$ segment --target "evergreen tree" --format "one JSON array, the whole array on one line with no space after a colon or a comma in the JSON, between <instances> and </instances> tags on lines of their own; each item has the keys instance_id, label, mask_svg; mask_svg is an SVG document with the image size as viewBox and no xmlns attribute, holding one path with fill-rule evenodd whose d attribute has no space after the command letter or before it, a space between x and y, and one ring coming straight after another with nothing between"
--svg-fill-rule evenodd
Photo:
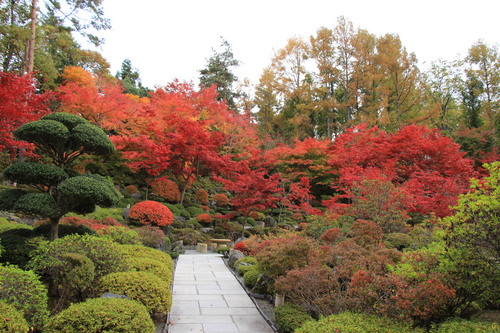
<instances>
[{"instance_id":1,"label":"evergreen tree","mask_svg":"<svg viewBox=\"0 0 500 333\"><path fill-rule=\"evenodd\" d=\"M239 93L234 90L233 86L238 80L237 76L232 72L232 68L239 66L240 62L235 59L230 44L222 38L221 47L224 51L220 52L213 50L213 55L208 60L206 68L200 70L200 75L199 79L200 83L200 87L205 88L212 87L210 86L215 85L219 95L217 99L227 101L228 105L232 110L236 109L236 104L235 99L239 97Z\"/></svg>"},{"instance_id":2,"label":"evergreen tree","mask_svg":"<svg viewBox=\"0 0 500 333\"><path fill-rule=\"evenodd\" d=\"M140 78L140 74L138 70L132 67L131 59L125 59L122 63L121 70L117 72L116 76L121 82L124 88L125 92L130 94L137 95L143 97L149 97L152 90L148 88L143 86Z\"/></svg>"}]
</instances>

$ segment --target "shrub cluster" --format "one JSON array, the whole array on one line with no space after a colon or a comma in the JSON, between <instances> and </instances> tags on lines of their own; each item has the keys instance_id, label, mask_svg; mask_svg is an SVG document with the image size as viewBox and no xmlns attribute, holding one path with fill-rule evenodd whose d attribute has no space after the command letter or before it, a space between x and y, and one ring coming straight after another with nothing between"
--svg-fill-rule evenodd
<instances>
[{"instance_id":1,"label":"shrub cluster","mask_svg":"<svg viewBox=\"0 0 500 333\"><path fill-rule=\"evenodd\" d=\"M14 307L0 300L0 332L11 333L26 333L30 330L28 324L23 316L21 312Z\"/></svg>"},{"instance_id":2,"label":"shrub cluster","mask_svg":"<svg viewBox=\"0 0 500 333\"><path fill-rule=\"evenodd\" d=\"M142 333L155 333L155 327L145 307L141 304L132 300L116 298L99 298L95 299L90 299L82 303L73 304L68 308L51 318L45 327L44 332L51 333L95 332L119 332Z\"/></svg>"},{"instance_id":3,"label":"shrub cluster","mask_svg":"<svg viewBox=\"0 0 500 333\"><path fill-rule=\"evenodd\" d=\"M306 312L304 308L294 304L287 303L281 306L275 308L275 316L276 322L280 328L284 333L292 333L306 322L313 318Z\"/></svg>"}]
</instances>

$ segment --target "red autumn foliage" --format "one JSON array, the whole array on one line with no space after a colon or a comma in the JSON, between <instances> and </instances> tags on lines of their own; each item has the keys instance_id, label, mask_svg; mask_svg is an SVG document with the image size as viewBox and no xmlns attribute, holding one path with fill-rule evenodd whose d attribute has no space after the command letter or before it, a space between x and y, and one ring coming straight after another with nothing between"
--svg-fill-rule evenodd
<instances>
[{"instance_id":1,"label":"red autumn foliage","mask_svg":"<svg viewBox=\"0 0 500 333\"><path fill-rule=\"evenodd\" d=\"M203 205L207 205L209 201L209 197L207 192L205 190L201 189L197 191L196 190L195 196L198 201Z\"/></svg>"},{"instance_id":2,"label":"red autumn foliage","mask_svg":"<svg viewBox=\"0 0 500 333\"><path fill-rule=\"evenodd\" d=\"M172 212L165 206L155 201L143 201L136 204L131 208L129 216L131 219L136 220L141 223L145 225L150 225L162 227L166 226L172 223L174 219Z\"/></svg>"},{"instance_id":3,"label":"red autumn foliage","mask_svg":"<svg viewBox=\"0 0 500 333\"><path fill-rule=\"evenodd\" d=\"M331 228L333 229L329 229L323 233L320 237L320 240L329 244L332 244L336 242L339 237L341 232L339 228Z\"/></svg>"},{"instance_id":4,"label":"red autumn foliage","mask_svg":"<svg viewBox=\"0 0 500 333\"><path fill-rule=\"evenodd\" d=\"M212 222L213 220L213 218L208 214L199 214L197 218L197 222L200 223L208 224Z\"/></svg>"},{"instance_id":5,"label":"red autumn foliage","mask_svg":"<svg viewBox=\"0 0 500 333\"><path fill-rule=\"evenodd\" d=\"M24 148L29 147L26 142L19 142L13 138L12 132L23 124L36 120L49 113L48 102L53 95L49 93L41 94L37 94L33 78L27 74L22 76L12 73L0 72L0 151L8 149L13 153L15 148Z\"/></svg>"},{"instance_id":6,"label":"red autumn foliage","mask_svg":"<svg viewBox=\"0 0 500 333\"><path fill-rule=\"evenodd\" d=\"M230 203L229 198L224 194L215 194L211 197L214 202L216 206L228 206Z\"/></svg>"},{"instance_id":7,"label":"red autumn foliage","mask_svg":"<svg viewBox=\"0 0 500 333\"><path fill-rule=\"evenodd\" d=\"M161 178L157 179L151 183L153 193L161 197L169 202L175 203L179 202L181 198L181 194L178 186L175 182L171 180L166 177Z\"/></svg>"},{"instance_id":8,"label":"red autumn foliage","mask_svg":"<svg viewBox=\"0 0 500 333\"><path fill-rule=\"evenodd\" d=\"M138 192L138 190L137 186L133 185L129 185L125 187L125 189L129 194L133 194Z\"/></svg>"},{"instance_id":9,"label":"red autumn foliage","mask_svg":"<svg viewBox=\"0 0 500 333\"><path fill-rule=\"evenodd\" d=\"M247 255L251 255L254 253L248 247L245 241L241 241L241 242L236 243L233 248L235 250L241 251L243 253Z\"/></svg>"},{"instance_id":10,"label":"red autumn foliage","mask_svg":"<svg viewBox=\"0 0 500 333\"><path fill-rule=\"evenodd\" d=\"M329 163L339 180L339 189L344 190L349 199L349 191L353 186L362 184L363 180L377 179L391 182L409 196L409 200L415 204L408 210L424 214L434 213L438 216L442 217L450 214L449 206L456 204L458 195L464 193L468 187L469 179L474 173L472 161L464 157L464 153L460 152L460 147L436 129L430 129L424 126L409 125L392 134L383 131L375 127L368 129L364 124L350 129L336 139L330 150L332 158ZM334 209L335 200L324 203Z\"/></svg>"}]
</instances>

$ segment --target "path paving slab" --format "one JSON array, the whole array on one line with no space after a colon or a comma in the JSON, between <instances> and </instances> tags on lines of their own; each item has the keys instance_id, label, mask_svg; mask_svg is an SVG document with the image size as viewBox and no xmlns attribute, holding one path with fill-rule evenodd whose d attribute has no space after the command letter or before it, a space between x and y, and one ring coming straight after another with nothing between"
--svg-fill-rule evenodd
<instances>
[{"instance_id":1,"label":"path paving slab","mask_svg":"<svg viewBox=\"0 0 500 333\"><path fill-rule=\"evenodd\" d=\"M224 263L221 256L217 254L202 254L189 253L178 256L174 277L173 294L173 303L170 318L169 333L188 333L192 332L205 333L273 333L274 331L257 309L253 302L240 284Z\"/></svg>"}]
</instances>

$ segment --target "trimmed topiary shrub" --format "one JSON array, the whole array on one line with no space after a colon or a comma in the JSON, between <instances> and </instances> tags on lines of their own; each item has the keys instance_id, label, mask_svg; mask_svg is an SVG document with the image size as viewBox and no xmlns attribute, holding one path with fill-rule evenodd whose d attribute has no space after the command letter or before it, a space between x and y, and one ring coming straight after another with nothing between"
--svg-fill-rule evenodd
<instances>
[{"instance_id":1,"label":"trimmed topiary shrub","mask_svg":"<svg viewBox=\"0 0 500 333\"><path fill-rule=\"evenodd\" d=\"M0 332L9 333L24 333L29 331L29 327L26 321L21 312L14 307L0 300Z\"/></svg>"},{"instance_id":2,"label":"trimmed topiary shrub","mask_svg":"<svg viewBox=\"0 0 500 333\"><path fill-rule=\"evenodd\" d=\"M169 283L153 274L148 272L140 272L131 271L125 272L113 273L103 277L98 284L102 293L109 292L125 295L131 299L138 301L145 306L150 314L166 315L170 309L172 301L172 296Z\"/></svg>"},{"instance_id":3,"label":"trimmed topiary shrub","mask_svg":"<svg viewBox=\"0 0 500 333\"><path fill-rule=\"evenodd\" d=\"M252 270L258 270L258 266L256 265L239 265L237 269L238 274L241 276L242 276L246 273Z\"/></svg>"},{"instance_id":4,"label":"trimmed topiary shrub","mask_svg":"<svg viewBox=\"0 0 500 333\"><path fill-rule=\"evenodd\" d=\"M306 322L313 318L308 314L306 310L299 306L294 304L287 303L281 306L275 308L275 316L276 322L284 333L292 333L298 328Z\"/></svg>"},{"instance_id":5,"label":"trimmed topiary shrub","mask_svg":"<svg viewBox=\"0 0 500 333\"><path fill-rule=\"evenodd\" d=\"M496 332L500 332L500 324L493 322L475 321L471 321L459 318L453 318L447 320L440 325L439 325L437 329L431 330L431 332L440 333L458 333L456 332L465 333L477 333Z\"/></svg>"},{"instance_id":6,"label":"trimmed topiary shrub","mask_svg":"<svg viewBox=\"0 0 500 333\"><path fill-rule=\"evenodd\" d=\"M141 244L141 239L138 233L135 231L126 227L114 226L106 226L106 227L99 229L97 232L99 235L107 237L113 241L120 244L134 244L136 245Z\"/></svg>"},{"instance_id":7,"label":"trimmed topiary shrub","mask_svg":"<svg viewBox=\"0 0 500 333\"><path fill-rule=\"evenodd\" d=\"M52 317L45 327L44 333L69 333L80 332L84 333L105 332L153 333L155 332L155 327L145 307L141 304L132 300L117 298L99 298L95 299L90 299L82 303L73 304L67 309Z\"/></svg>"},{"instance_id":8,"label":"trimmed topiary shrub","mask_svg":"<svg viewBox=\"0 0 500 333\"><path fill-rule=\"evenodd\" d=\"M93 286L98 279L107 274L122 271L129 269L125 256L125 253L121 251L120 245L107 238L89 235L70 235L39 247L34 253L30 266L38 272L50 275L51 271L53 265L58 263L62 255L69 253L79 254L84 256L91 260L95 268L95 278L91 286L86 292L90 296L94 294Z\"/></svg>"},{"instance_id":9,"label":"trimmed topiary shrub","mask_svg":"<svg viewBox=\"0 0 500 333\"><path fill-rule=\"evenodd\" d=\"M259 268L251 270L250 270L245 273L244 273L243 277L244 285L250 288L254 287L257 283L259 278L260 273L258 269Z\"/></svg>"},{"instance_id":10,"label":"trimmed topiary shrub","mask_svg":"<svg viewBox=\"0 0 500 333\"><path fill-rule=\"evenodd\" d=\"M32 229L16 229L18 228L0 232L0 243L4 249L0 258L0 262L13 264L23 268L26 266L30 259L30 252L36 248L37 244L31 240L35 237Z\"/></svg>"},{"instance_id":11,"label":"trimmed topiary shrub","mask_svg":"<svg viewBox=\"0 0 500 333\"><path fill-rule=\"evenodd\" d=\"M212 197L212 199L216 206L227 206L231 203L230 202L228 198L227 195L223 194L214 194Z\"/></svg>"},{"instance_id":12,"label":"trimmed topiary shrub","mask_svg":"<svg viewBox=\"0 0 500 333\"><path fill-rule=\"evenodd\" d=\"M47 289L40 281L37 275L32 271L25 271L15 266L0 266L0 299L4 301L23 313L26 320L30 326L40 329L43 327L48 318L49 314L47 309L48 303Z\"/></svg>"},{"instance_id":13,"label":"trimmed topiary shrub","mask_svg":"<svg viewBox=\"0 0 500 333\"><path fill-rule=\"evenodd\" d=\"M20 223L8 221L4 219L0 219L0 234L6 231L14 229L32 229L32 227L28 225Z\"/></svg>"},{"instance_id":14,"label":"trimmed topiary shrub","mask_svg":"<svg viewBox=\"0 0 500 333\"><path fill-rule=\"evenodd\" d=\"M174 268L174 264L172 259L169 254L165 253L165 252L148 247L140 245L121 245L120 249L126 256L134 258L147 258L159 261L161 263L166 265L170 272L173 272Z\"/></svg>"},{"instance_id":15,"label":"trimmed topiary shrub","mask_svg":"<svg viewBox=\"0 0 500 333\"><path fill-rule=\"evenodd\" d=\"M243 258L238 260L234 263L234 268L236 268L242 263L250 264L253 265L257 265L257 260L255 257L249 256L247 256Z\"/></svg>"},{"instance_id":16,"label":"trimmed topiary shrub","mask_svg":"<svg viewBox=\"0 0 500 333\"><path fill-rule=\"evenodd\" d=\"M422 333L425 331L417 328L412 328L409 323L401 322L385 317L379 317L375 315L346 312L322 318L318 321L309 321L293 332L296 333L333 333L337 332L348 333Z\"/></svg>"},{"instance_id":17,"label":"trimmed topiary shrub","mask_svg":"<svg viewBox=\"0 0 500 333\"><path fill-rule=\"evenodd\" d=\"M195 194L196 199L198 200L200 204L205 205L207 205L209 201L209 196L207 192L205 190L201 189L199 190L197 190Z\"/></svg>"},{"instance_id":18,"label":"trimmed topiary shrub","mask_svg":"<svg viewBox=\"0 0 500 333\"><path fill-rule=\"evenodd\" d=\"M169 202L175 203L179 202L181 198L181 194L178 185L173 181L165 177L163 177L156 180L151 183L152 191L155 194Z\"/></svg>"},{"instance_id":19,"label":"trimmed topiary shrub","mask_svg":"<svg viewBox=\"0 0 500 333\"><path fill-rule=\"evenodd\" d=\"M159 260L151 258L143 257L145 258L133 257L129 257L128 261L131 270L135 271L152 273L169 284L171 284L173 275L171 270L169 268L168 264Z\"/></svg>"},{"instance_id":20,"label":"trimmed topiary shrub","mask_svg":"<svg viewBox=\"0 0 500 333\"><path fill-rule=\"evenodd\" d=\"M129 218L135 220L144 225L163 226L167 226L173 222L173 215L171 211L164 205L158 202L154 201L142 201L133 206L130 211Z\"/></svg>"},{"instance_id":21,"label":"trimmed topiary shrub","mask_svg":"<svg viewBox=\"0 0 500 333\"><path fill-rule=\"evenodd\" d=\"M196 220L199 223L205 224L209 224L212 223L213 219L209 214L199 214Z\"/></svg>"}]
</instances>

